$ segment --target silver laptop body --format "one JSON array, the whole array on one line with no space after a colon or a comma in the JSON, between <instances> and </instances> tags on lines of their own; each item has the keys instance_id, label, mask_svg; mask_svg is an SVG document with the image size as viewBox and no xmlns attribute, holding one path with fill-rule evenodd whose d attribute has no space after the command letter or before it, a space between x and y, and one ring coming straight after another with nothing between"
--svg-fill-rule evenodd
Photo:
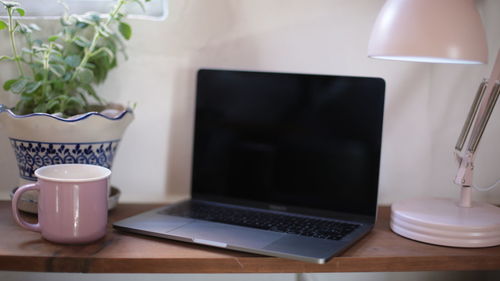
<instances>
[{"instance_id":1,"label":"silver laptop body","mask_svg":"<svg viewBox=\"0 0 500 281\"><path fill-rule=\"evenodd\" d=\"M371 230L376 218L385 82L379 78L203 69L197 75L197 97L195 117L191 193L192 199L146 212L114 223L114 228L146 235L253 253L317 263L324 263L350 246Z\"/></svg>"}]
</instances>

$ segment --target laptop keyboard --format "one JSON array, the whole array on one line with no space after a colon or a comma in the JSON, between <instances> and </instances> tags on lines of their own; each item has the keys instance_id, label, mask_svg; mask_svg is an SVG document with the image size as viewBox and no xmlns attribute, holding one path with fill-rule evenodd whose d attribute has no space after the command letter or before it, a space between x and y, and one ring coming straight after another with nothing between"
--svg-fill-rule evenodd
<instances>
[{"instance_id":1,"label":"laptop keyboard","mask_svg":"<svg viewBox=\"0 0 500 281\"><path fill-rule=\"evenodd\" d=\"M359 227L359 225L350 223L313 218L272 213L222 206L215 206L198 202L191 202L188 204L182 204L173 208L167 209L160 212L164 214L173 215L241 226L286 233L331 240L339 240Z\"/></svg>"}]
</instances>

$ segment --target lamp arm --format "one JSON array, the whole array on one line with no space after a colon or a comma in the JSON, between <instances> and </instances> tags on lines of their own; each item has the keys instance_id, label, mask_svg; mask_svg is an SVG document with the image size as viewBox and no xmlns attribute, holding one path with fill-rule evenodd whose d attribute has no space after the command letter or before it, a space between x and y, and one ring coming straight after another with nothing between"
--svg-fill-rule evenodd
<instances>
[{"instance_id":1,"label":"lamp arm","mask_svg":"<svg viewBox=\"0 0 500 281\"><path fill-rule=\"evenodd\" d=\"M472 135L469 142L468 151L475 152L478 146L480 140L485 130L487 124L492 113L496 103L498 99L498 96L500 92L500 81L496 80L492 90L488 99L485 104L485 109L484 113L479 121L478 121L476 134Z\"/></svg>"},{"instance_id":2,"label":"lamp arm","mask_svg":"<svg viewBox=\"0 0 500 281\"><path fill-rule=\"evenodd\" d=\"M475 97L468 114L460 135L457 141L455 148L456 152L460 153L461 152L469 134L474 120L477 114L477 112L482 101L487 85L487 79L483 79L483 80L480 84L475 96Z\"/></svg>"},{"instance_id":3,"label":"lamp arm","mask_svg":"<svg viewBox=\"0 0 500 281\"><path fill-rule=\"evenodd\" d=\"M489 80L487 81L487 85L481 85L477 93L464 126L461 134L455 147L460 163L459 169L455 178L455 183L467 189L466 194L462 194L462 205L465 207L470 207L470 188L472 185L472 173L473 175L475 153L498 98L500 94L500 49ZM472 131L469 137L467 148L462 156L460 154L471 128L473 122Z\"/></svg>"}]
</instances>

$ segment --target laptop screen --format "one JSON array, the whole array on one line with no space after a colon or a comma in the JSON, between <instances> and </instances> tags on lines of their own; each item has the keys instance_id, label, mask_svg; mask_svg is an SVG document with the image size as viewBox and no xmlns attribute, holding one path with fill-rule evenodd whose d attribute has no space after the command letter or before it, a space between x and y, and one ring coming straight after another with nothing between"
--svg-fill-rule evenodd
<instances>
[{"instance_id":1,"label":"laptop screen","mask_svg":"<svg viewBox=\"0 0 500 281\"><path fill-rule=\"evenodd\" d=\"M265 205L290 207L373 216L376 211L379 175L385 83L381 78L356 77L201 69L198 73L192 175L192 197L224 201L246 202L250 205Z\"/></svg>"}]
</instances>

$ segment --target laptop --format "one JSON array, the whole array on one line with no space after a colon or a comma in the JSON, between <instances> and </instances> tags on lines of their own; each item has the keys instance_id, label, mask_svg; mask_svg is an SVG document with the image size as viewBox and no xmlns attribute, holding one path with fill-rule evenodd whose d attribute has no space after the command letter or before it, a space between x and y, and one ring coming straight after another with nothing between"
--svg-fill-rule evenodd
<instances>
[{"instance_id":1,"label":"laptop","mask_svg":"<svg viewBox=\"0 0 500 281\"><path fill-rule=\"evenodd\" d=\"M262 72L209 69L200 69L197 74L196 101L191 179L191 199L149 211L114 223L114 228L141 234L240 251L324 264L332 257L339 254L365 235L371 230L376 219L385 83L381 78Z\"/></svg>"}]
</instances>

